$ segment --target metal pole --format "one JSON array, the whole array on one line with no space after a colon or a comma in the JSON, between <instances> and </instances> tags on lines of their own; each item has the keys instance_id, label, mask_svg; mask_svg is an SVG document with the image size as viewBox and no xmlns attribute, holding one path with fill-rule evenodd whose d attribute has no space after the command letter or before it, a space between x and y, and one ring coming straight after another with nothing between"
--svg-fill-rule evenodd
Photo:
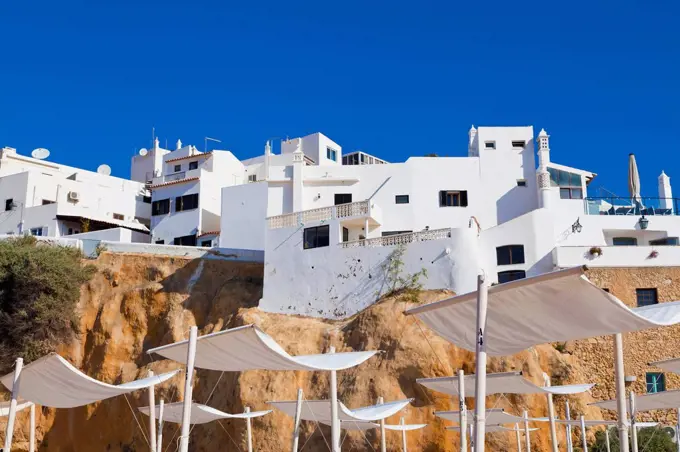
<instances>
[{"instance_id":1,"label":"metal pole","mask_svg":"<svg viewBox=\"0 0 680 452\"><path fill-rule=\"evenodd\" d=\"M617 425L619 434L620 452L630 452L627 422L627 413L625 395L625 380L624 369L623 342L622 333L614 334L614 347L615 369L618 421Z\"/></svg>"},{"instance_id":2,"label":"metal pole","mask_svg":"<svg viewBox=\"0 0 680 452\"><path fill-rule=\"evenodd\" d=\"M638 452L638 442L636 422L636 417L635 396L634 392L630 390L629 395L631 426L631 448L633 452Z\"/></svg>"},{"instance_id":3,"label":"metal pole","mask_svg":"<svg viewBox=\"0 0 680 452\"><path fill-rule=\"evenodd\" d=\"M521 447L521 437L520 428L518 423L515 423L515 428L517 447L517 452L522 452Z\"/></svg>"},{"instance_id":4,"label":"metal pole","mask_svg":"<svg viewBox=\"0 0 680 452\"><path fill-rule=\"evenodd\" d=\"M459 403L459 422L461 435L460 436L460 452L467 452L467 411L465 401L465 391L464 372L462 369L458 371L458 381Z\"/></svg>"},{"instance_id":5,"label":"metal pole","mask_svg":"<svg viewBox=\"0 0 680 452\"><path fill-rule=\"evenodd\" d=\"M296 411L294 422L294 429L292 443L292 452L297 452L298 448L299 440L301 414L303 398L303 392L300 387L297 392L297 396Z\"/></svg>"},{"instance_id":6,"label":"metal pole","mask_svg":"<svg viewBox=\"0 0 680 452\"><path fill-rule=\"evenodd\" d=\"M477 302L477 325L476 332L477 336L476 351L476 365L475 410L475 450L478 452L484 452L485 446L485 422L486 406L485 402L486 396L486 367L487 359L486 346L484 335L486 324L488 297L488 286L486 283L484 274L478 275Z\"/></svg>"},{"instance_id":7,"label":"metal pole","mask_svg":"<svg viewBox=\"0 0 680 452\"><path fill-rule=\"evenodd\" d=\"M524 421L525 442L526 448L526 452L531 452L530 432L529 430L528 411L524 409L523 413Z\"/></svg>"},{"instance_id":8,"label":"metal pole","mask_svg":"<svg viewBox=\"0 0 680 452\"><path fill-rule=\"evenodd\" d=\"M677 414L676 433L676 440L677 452L680 452L680 408L678 408L677 410Z\"/></svg>"},{"instance_id":9,"label":"metal pole","mask_svg":"<svg viewBox=\"0 0 680 452\"><path fill-rule=\"evenodd\" d=\"M35 440L36 422L35 405L31 403L30 410L30 417L29 448L29 452L35 452Z\"/></svg>"},{"instance_id":10,"label":"metal pole","mask_svg":"<svg viewBox=\"0 0 680 452\"><path fill-rule=\"evenodd\" d=\"M475 448L474 443L475 439L474 438L474 425L471 423L469 426L470 447L470 452L475 452Z\"/></svg>"},{"instance_id":11,"label":"metal pole","mask_svg":"<svg viewBox=\"0 0 680 452\"><path fill-rule=\"evenodd\" d=\"M331 446L332 452L340 452L340 425L338 414L337 385L337 373L334 369L331 373L330 391L331 409ZM335 346L330 346L330 353L335 353Z\"/></svg>"},{"instance_id":12,"label":"metal pole","mask_svg":"<svg viewBox=\"0 0 680 452\"><path fill-rule=\"evenodd\" d=\"M159 413L158 424L157 452L162 452L163 450L162 446L163 442L163 425L164 405L164 401L162 398L160 401Z\"/></svg>"},{"instance_id":13,"label":"metal pole","mask_svg":"<svg viewBox=\"0 0 680 452\"><path fill-rule=\"evenodd\" d=\"M192 326L190 330L189 343L188 341L187 363L184 395L183 412L179 452L188 452L190 427L191 425L191 412L193 387L192 383L193 377L196 348L197 334L197 326Z\"/></svg>"},{"instance_id":14,"label":"metal pole","mask_svg":"<svg viewBox=\"0 0 680 452\"><path fill-rule=\"evenodd\" d=\"M157 450L156 425L155 406L155 385L151 385L148 389L149 417L149 444L151 452L156 452ZM148 374L149 378L154 376L154 372L149 369Z\"/></svg>"},{"instance_id":15,"label":"metal pole","mask_svg":"<svg viewBox=\"0 0 680 452\"><path fill-rule=\"evenodd\" d=\"M611 452L610 442L609 433L609 426L606 426L605 434L606 448L606 452Z\"/></svg>"},{"instance_id":16,"label":"metal pole","mask_svg":"<svg viewBox=\"0 0 680 452\"><path fill-rule=\"evenodd\" d=\"M386 452L386 438L385 419L383 418L384 419L380 419L380 423L381 443L381 452ZM377 401L378 406L379 405L383 405L384 401L383 397L379 397Z\"/></svg>"},{"instance_id":17,"label":"metal pole","mask_svg":"<svg viewBox=\"0 0 680 452\"><path fill-rule=\"evenodd\" d=\"M16 360L13 379L13 384L10 404L7 427L5 442L3 452L10 452L11 448L14 426L16 414L17 400L19 398L20 380L20 376L23 366L23 358L17 358Z\"/></svg>"},{"instance_id":18,"label":"metal pole","mask_svg":"<svg viewBox=\"0 0 680 452\"><path fill-rule=\"evenodd\" d=\"M251 419L249 416L247 419L246 417L247 439L247 448L248 452L252 452L253 451L252 440L252 432ZM246 406L245 409L245 413L250 413L250 407Z\"/></svg>"},{"instance_id":19,"label":"metal pole","mask_svg":"<svg viewBox=\"0 0 680 452\"><path fill-rule=\"evenodd\" d=\"M547 396L548 409L549 419L550 432L552 448L552 452L559 452L558 447L556 427L555 418L553 398L552 393L548 393ZM551 387L550 377L545 373L543 373L545 387Z\"/></svg>"},{"instance_id":20,"label":"metal pole","mask_svg":"<svg viewBox=\"0 0 680 452\"><path fill-rule=\"evenodd\" d=\"M581 424L582 442L582 446L583 452L588 452L587 440L586 435L586 429L585 418L582 414L580 417Z\"/></svg>"},{"instance_id":21,"label":"metal pole","mask_svg":"<svg viewBox=\"0 0 680 452\"><path fill-rule=\"evenodd\" d=\"M568 422L566 425L566 438L567 452L573 452L573 445L571 429L571 426ZM570 408L568 400L565 405L565 416L567 421L571 421L570 412Z\"/></svg>"},{"instance_id":22,"label":"metal pole","mask_svg":"<svg viewBox=\"0 0 680 452\"><path fill-rule=\"evenodd\" d=\"M400 423L402 427L402 448L403 452L407 452L407 440L405 426L405 421L404 417L401 417L400 422Z\"/></svg>"}]
</instances>

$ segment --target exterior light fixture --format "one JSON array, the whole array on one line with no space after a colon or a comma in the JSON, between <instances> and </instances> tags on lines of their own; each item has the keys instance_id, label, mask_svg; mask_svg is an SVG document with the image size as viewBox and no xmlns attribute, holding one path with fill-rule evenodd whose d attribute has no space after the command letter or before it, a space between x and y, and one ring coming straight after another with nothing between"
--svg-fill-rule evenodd
<instances>
[{"instance_id":1,"label":"exterior light fixture","mask_svg":"<svg viewBox=\"0 0 680 452\"><path fill-rule=\"evenodd\" d=\"M582 226L580 223L580 216L573 225L572 223L572 233L580 233L582 230Z\"/></svg>"},{"instance_id":2,"label":"exterior light fixture","mask_svg":"<svg viewBox=\"0 0 680 452\"><path fill-rule=\"evenodd\" d=\"M648 226L649 222L649 221L643 214L639 220L639 224L641 229L644 230L646 230Z\"/></svg>"}]
</instances>

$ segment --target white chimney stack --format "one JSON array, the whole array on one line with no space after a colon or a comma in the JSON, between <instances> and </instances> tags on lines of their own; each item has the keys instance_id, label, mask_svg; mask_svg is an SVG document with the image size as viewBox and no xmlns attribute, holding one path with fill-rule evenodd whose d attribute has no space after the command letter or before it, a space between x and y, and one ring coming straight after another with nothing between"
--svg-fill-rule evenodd
<instances>
[{"instance_id":1,"label":"white chimney stack","mask_svg":"<svg viewBox=\"0 0 680 452\"><path fill-rule=\"evenodd\" d=\"M670 181L670 177L666 175L663 170L661 174L658 178L658 195L660 199L660 208L665 209L671 209L671 213L674 207L673 204L673 198L671 185Z\"/></svg>"},{"instance_id":2,"label":"white chimney stack","mask_svg":"<svg viewBox=\"0 0 680 452\"><path fill-rule=\"evenodd\" d=\"M180 139L178 139L176 143L176 150L178 150L182 148L182 143Z\"/></svg>"}]
</instances>

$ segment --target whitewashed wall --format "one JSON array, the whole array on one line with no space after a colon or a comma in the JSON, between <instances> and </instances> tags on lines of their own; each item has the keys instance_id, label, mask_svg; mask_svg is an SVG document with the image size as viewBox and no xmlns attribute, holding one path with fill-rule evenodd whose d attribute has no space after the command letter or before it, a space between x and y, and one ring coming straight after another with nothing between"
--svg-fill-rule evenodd
<instances>
[{"instance_id":1,"label":"whitewashed wall","mask_svg":"<svg viewBox=\"0 0 680 452\"><path fill-rule=\"evenodd\" d=\"M176 212L175 199L176 197L200 192L200 181L181 183L160 188L153 191L153 200L170 199L170 213L163 215L151 217L152 235L152 242L163 240L165 244L173 244L174 238L193 234L198 232L200 227L200 208L186 211Z\"/></svg>"},{"instance_id":2,"label":"whitewashed wall","mask_svg":"<svg viewBox=\"0 0 680 452\"><path fill-rule=\"evenodd\" d=\"M265 240L267 208L267 197L268 187L266 182L259 182L223 188L221 201L222 205L222 211L219 246L226 248L235 248L257 250L265 250Z\"/></svg>"}]
</instances>

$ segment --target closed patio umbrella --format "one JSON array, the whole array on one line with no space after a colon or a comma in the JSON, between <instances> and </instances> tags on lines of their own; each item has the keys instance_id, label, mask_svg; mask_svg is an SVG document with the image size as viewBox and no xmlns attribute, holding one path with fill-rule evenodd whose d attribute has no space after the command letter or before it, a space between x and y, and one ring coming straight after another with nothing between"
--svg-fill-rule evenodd
<instances>
[{"instance_id":1,"label":"closed patio umbrella","mask_svg":"<svg viewBox=\"0 0 680 452\"><path fill-rule=\"evenodd\" d=\"M641 207L640 184L640 179L635 157L635 156L632 152L629 156L629 173L628 182L629 192L636 209L638 209Z\"/></svg>"}]
</instances>

